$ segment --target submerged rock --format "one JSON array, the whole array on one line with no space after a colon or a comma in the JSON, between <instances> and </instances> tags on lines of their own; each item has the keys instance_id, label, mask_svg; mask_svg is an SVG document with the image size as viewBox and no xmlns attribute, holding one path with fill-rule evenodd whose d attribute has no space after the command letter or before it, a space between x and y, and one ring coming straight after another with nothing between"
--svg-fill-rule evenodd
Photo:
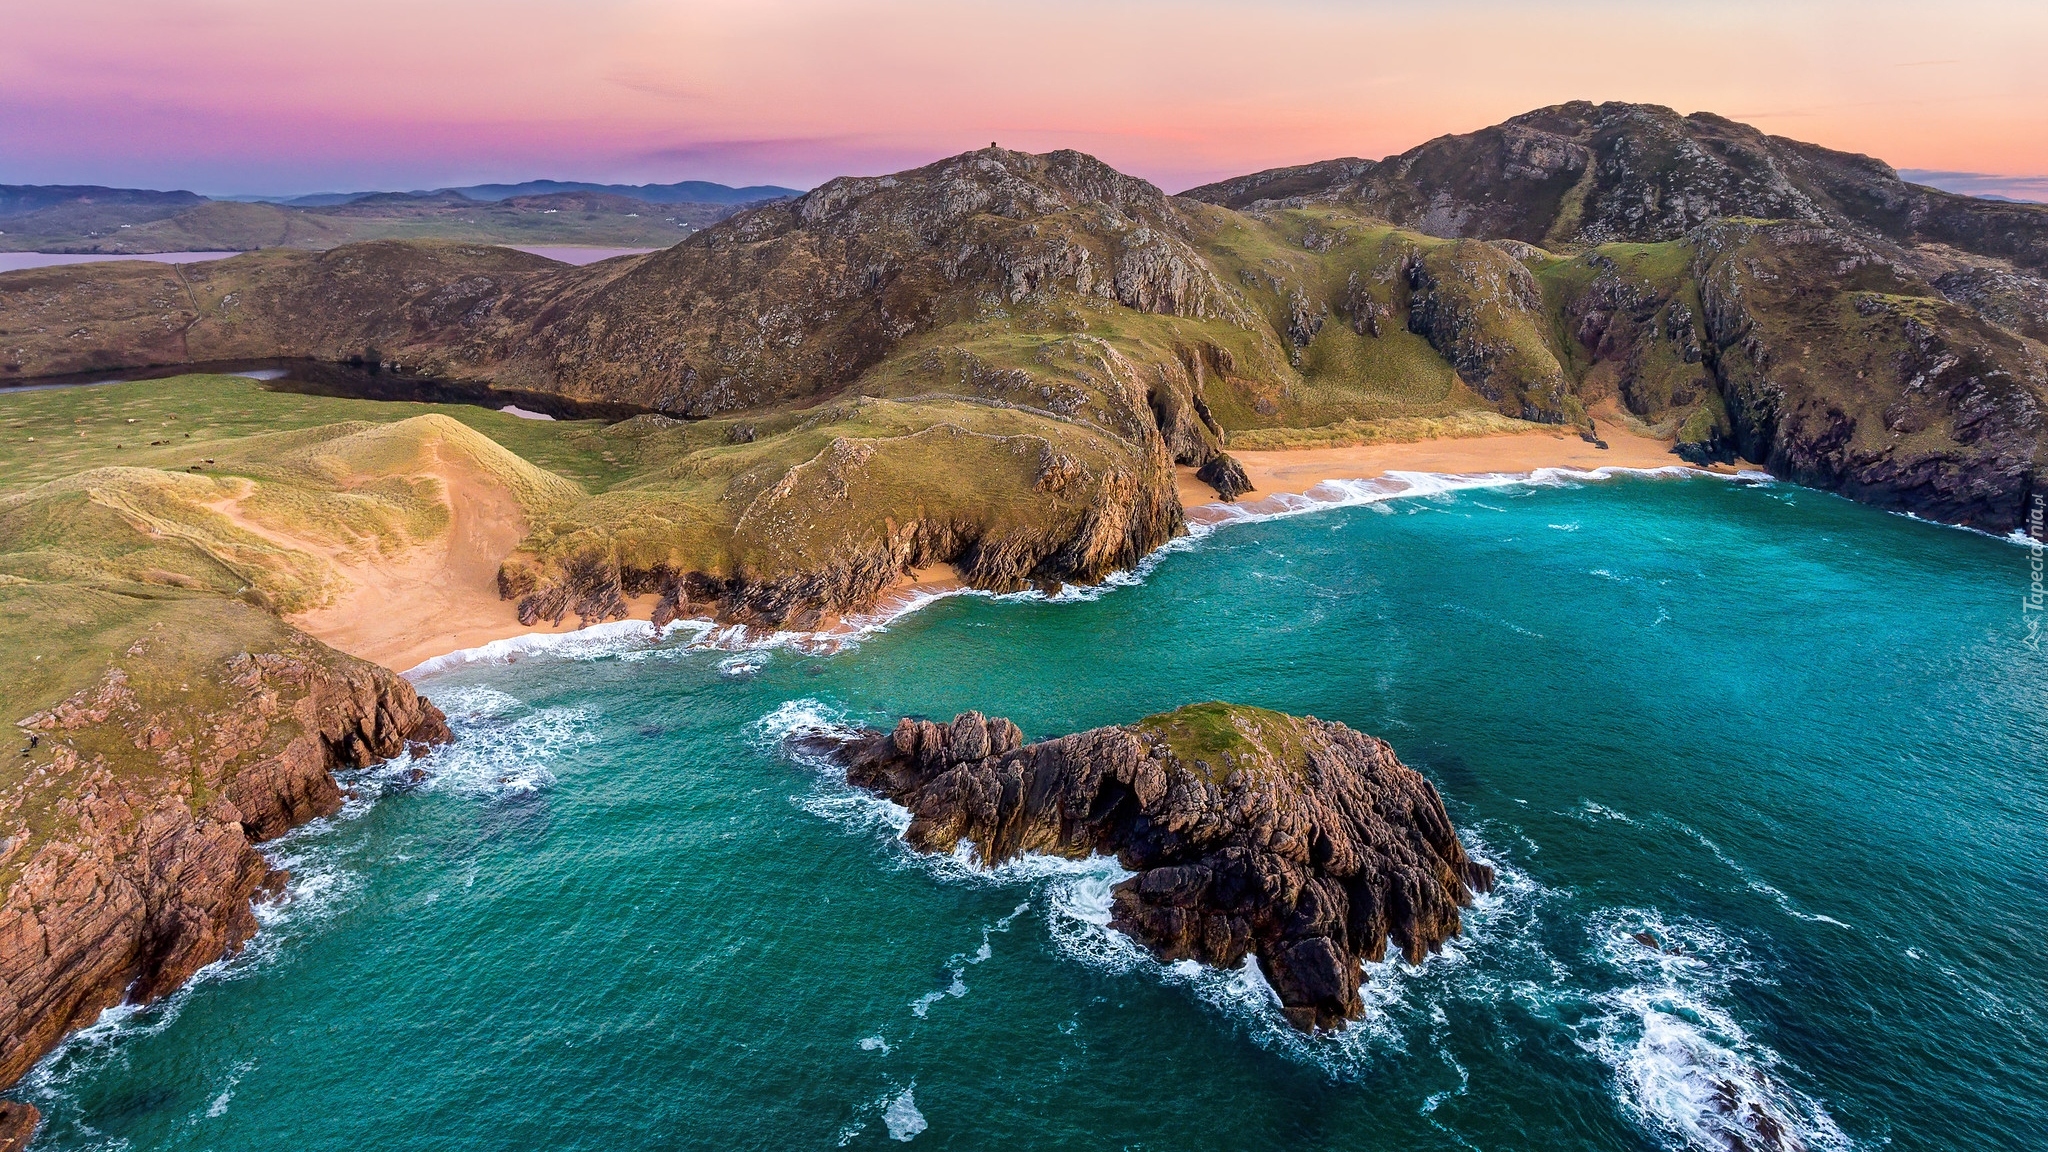
<instances>
[{"instance_id":1,"label":"submerged rock","mask_svg":"<svg viewBox=\"0 0 2048 1152\"><path fill-rule=\"evenodd\" d=\"M947 725L905 718L890 734L871 732L839 749L852 783L903 803L915 816L905 836L920 851L948 854L964 841L989 865L1030 851L1072 857L1111 853L1136 874L1114 888L1112 925L1145 943L1162 961L1189 959L1228 969L1254 954L1290 1022L1302 1030L1339 1027L1361 1013L1362 960L1383 960L1389 939L1412 964L1461 931L1460 907L1493 886L1493 869L1469 859L1431 782L1401 763L1385 742L1332 722L1213 702L1025 746L1015 724L967 711Z\"/></svg>"}]
</instances>

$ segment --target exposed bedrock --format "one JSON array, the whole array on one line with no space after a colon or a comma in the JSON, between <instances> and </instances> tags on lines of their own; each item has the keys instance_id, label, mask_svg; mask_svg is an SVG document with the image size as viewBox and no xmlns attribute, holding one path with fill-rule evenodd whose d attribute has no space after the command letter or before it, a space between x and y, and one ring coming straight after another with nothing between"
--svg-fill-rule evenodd
<instances>
[{"instance_id":1,"label":"exposed bedrock","mask_svg":"<svg viewBox=\"0 0 2048 1152\"><path fill-rule=\"evenodd\" d=\"M310 645L302 650L240 655L215 671L218 683L189 682L218 706L181 710L159 709L147 687L117 668L61 703L17 722L38 749L39 766L13 795L0 796L0 862L7 884L0 910L0 1087L13 1083L65 1036L119 1002L147 1002L178 988L200 968L237 950L257 929L251 901L286 881L253 846L310 819L336 812L344 801L334 770L367 766L407 748L451 739L443 714L403 679L382 668ZM0 1149L19 1121L18 1113L0 1112ZM149 770L137 771L136 751L155 760Z\"/></svg>"},{"instance_id":2,"label":"exposed bedrock","mask_svg":"<svg viewBox=\"0 0 2048 1152\"><path fill-rule=\"evenodd\" d=\"M1156 435L1134 451L1124 451L1091 467L1047 442L1033 441L1027 462L1036 479L1019 478L1030 501L981 500L940 488L954 479L937 473L933 484L881 483L863 463L875 454L850 443L847 465L839 470L800 468L750 502L731 543L736 562L722 572L635 554L615 537L594 536L567 557L514 557L499 572L500 596L515 601L522 623L559 622L572 612L588 623L627 616L626 596L657 595L654 624L704 614L722 622L807 629L870 606L913 570L945 563L970 587L1011 593L1038 585L1098 583L1186 531L1170 464ZM829 515L836 517L830 530L818 527Z\"/></svg>"},{"instance_id":3,"label":"exposed bedrock","mask_svg":"<svg viewBox=\"0 0 2048 1152\"><path fill-rule=\"evenodd\" d=\"M19 1152L28 1145L40 1121L40 1112L34 1106L16 1101L0 1100L0 1152Z\"/></svg>"},{"instance_id":4,"label":"exposed bedrock","mask_svg":"<svg viewBox=\"0 0 2048 1152\"><path fill-rule=\"evenodd\" d=\"M1254 489L1242 465L1238 460L1226 453L1219 452L1197 471L1197 478L1215 489L1224 501L1234 501L1240 496Z\"/></svg>"},{"instance_id":5,"label":"exposed bedrock","mask_svg":"<svg viewBox=\"0 0 2048 1152\"><path fill-rule=\"evenodd\" d=\"M1015 724L967 711L947 725L905 718L888 734L871 731L840 748L850 782L906 805L914 816L905 838L921 852L948 853L964 840L990 865L1030 851L1072 857L1113 853L1135 875L1114 888L1112 924L1168 961L1187 959L1229 969L1253 954L1292 1024L1303 1030L1338 1027L1361 1014L1362 961L1382 961L1390 941L1411 962L1418 962L1460 931L1460 907L1493 885L1493 869L1469 859L1431 782L1399 761L1387 743L1332 722L1210 702L1138 721L1025 745Z\"/></svg>"}]
</instances>

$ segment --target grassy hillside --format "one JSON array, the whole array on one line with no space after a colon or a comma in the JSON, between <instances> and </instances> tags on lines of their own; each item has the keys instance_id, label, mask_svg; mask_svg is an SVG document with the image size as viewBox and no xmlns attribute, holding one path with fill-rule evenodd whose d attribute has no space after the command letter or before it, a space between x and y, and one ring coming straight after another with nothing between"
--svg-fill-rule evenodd
<instances>
[{"instance_id":1,"label":"grassy hillside","mask_svg":"<svg viewBox=\"0 0 2048 1152\"><path fill-rule=\"evenodd\" d=\"M2033 450L2048 392L2039 278L2013 263L2028 252L2028 218L1985 217L2019 232L1971 237L1959 216L1941 244L1868 231L1849 207L1898 184L1874 163L1768 138L1724 121L1632 106L1572 105L1419 148L1398 176L1415 212L1358 191L1250 202L1241 210L1164 194L1083 154L979 150L889 177L837 179L796 200L747 211L659 253L571 270L501 249L459 244L356 243L322 254L267 252L184 269L59 269L0 276L0 375L270 356L378 361L411 371L699 418L808 409L847 400L964 397L1136 442L1156 434L1171 461L1206 468L1231 446L1329 444L1533 421L1596 433L1594 411L1680 442L1695 459L1760 458L1819 485L1995 531L2011 530L2041 475ZM1945 364L1936 344L1970 367L1930 394L1909 366ZM1391 168L1345 162L1315 171L1370 185ZM1442 183L1479 160L1507 166L1469 186ZM1891 296L1942 301L1940 308L1889 308ZM1685 158L1716 141L1731 150L1713 162ZM1256 186L1299 186L1307 169ZM1884 347L1883 362L1844 349ZM1657 213L1629 215L1646 195Z\"/></svg>"},{"instance_id":2,"label":"grassy hillside","mask_svg":"<svg viewBox=\"0 0 2048 1152\"><path fill-rule=\"evenodd\" d=\"M1178 507L1157 438L1140 443L1086 421L968 398L859 398L690 424L649 416L619 423L530 421L471 406L369 402L271 392L242 377L197 377L0 395L10 467L0 472L0 581L12 596L100 605L80 619L77 645L46 653L36 676L16 680L3 702L20 715L89 681L106 621L148 618L162 603L227 600L289 615L329 604L346 588L346 565L428 546L450 531L445 478L451 468L512 496L531 532L504 569L507 594L532 601L528 616L605 618L623 612L619 590L667 593L675 611L694 596L701 610L772 621L860 608L908 568L948 561L986 587L1016 587L1029 578L1096 577L1132 561L1178 528ZM42 625L26 610L0 623L0 644L26 652Z\"/></svg>"}]
</instances>

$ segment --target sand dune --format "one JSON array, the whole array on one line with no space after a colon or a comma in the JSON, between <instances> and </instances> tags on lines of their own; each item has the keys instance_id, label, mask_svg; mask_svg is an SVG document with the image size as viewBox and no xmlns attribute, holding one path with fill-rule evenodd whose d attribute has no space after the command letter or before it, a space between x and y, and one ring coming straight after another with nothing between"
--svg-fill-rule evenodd
<instances>
[{"instance_id":1,"label":"sand dune","mask_svg":"<svg viewBox=\"0 0 2048 1152\"><path fill-rule=\"evenodd\" d=\"M336 648L395 669L408 669L435 655L534 632L565 633L579 627L574 616L555 626L520 624L513 604L498 597L498 567L529 531L521 506L511 491L458 457L449 457L432 444L427 450L431 462L414 474L439 479L451 519L447 534L393 556L358 558L331 544L280 530L247 514L240 506L248 494L209 505L241 528L274 543L324 557L349 587L330 605L288 616L289 622ZM633 604L636 616L651 616L652 596Z\"/></svg>"}]
</instances>

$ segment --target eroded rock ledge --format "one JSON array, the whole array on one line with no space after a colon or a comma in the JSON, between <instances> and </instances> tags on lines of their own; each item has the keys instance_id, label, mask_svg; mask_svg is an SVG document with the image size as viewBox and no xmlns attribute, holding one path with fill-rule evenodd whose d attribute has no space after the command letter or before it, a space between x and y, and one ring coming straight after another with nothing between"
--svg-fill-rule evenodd
<instances>
[{"instance_id":1,"label":"eroded rock ledge","mask_svg":"<svg viewBox=\"0 0 2048 1152\"><path fill-rule=\"evenodd\" d=\"M253 846L310 819L338 811L344 797L332 774L451 738L441 711L397 675L295 635L279 651L240 654L216 667L191 669L189 681L155 684L142 641L95 683L55 706L18 721L28 769L19 788L0 796L0 1024L0 1087L12 1084L68 1034L122 1001L147 1002L178 988L203 966L237 950L257 929L251 900L286 881ZM34 1110L24 1105L0 1112L0 1138L34 1129Z\"/></svg>"},{"instance_id":2,"label":"eroded rock ledge","mask_svg":"<svg viewBox=\"0 0 2048 1152\"><path fill-rule=\"evenodd\" d=\"M1136 875L1114 888L1112 923L1167 961L1189 959L1227 969L1255 954L1289 1021L1302 1030L1339 1027L1361 1013L1362 960L1382 961L1390 938L1409 962L1418 962L1460 931L1460 907L1493 886L1493 869L1469 859L1431 782L1399 761L1387 743L1331 721L1209 702L1138 721L1025 745L1015 724L967 711L947 725L905 718L891 733L869 732L838 750L852 783L894 799L914 813L906 838L921 851L951 853L963 840L991 865L1030 851L1072 857L1111 853Z\"/></svg>"}]
</instances>

